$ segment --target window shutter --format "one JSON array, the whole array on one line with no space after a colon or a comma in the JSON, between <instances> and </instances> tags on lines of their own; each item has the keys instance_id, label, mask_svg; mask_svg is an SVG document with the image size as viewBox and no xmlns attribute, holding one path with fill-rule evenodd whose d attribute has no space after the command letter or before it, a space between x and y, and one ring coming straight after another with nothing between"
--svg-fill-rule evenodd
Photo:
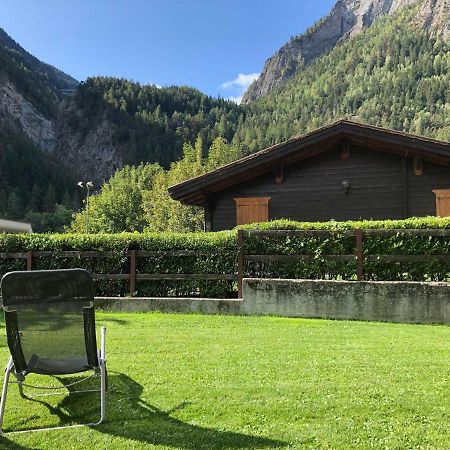
<instances>
[{"instance_id":1,"label":"window shutter","mask_svg":"<svg viewBox=\"0 0 450 450\"><path fill-rule=\"evenodd\" d=\"M241 225L260 222L265 222L269 220L268 204L270 200L270 197L252 197L250 198L235 198L236 208L236 224Z\"/></svg>"},{"instance_id":2,"label":"window shutter","mask_svg":"<svg viewBox=\"0 0 450 450\"><path fill-rule=\"evenodd\" d=\"M440 190L433 190L436 196L436 216L441 217L450 217L450 189L442 189Z\"/></svg>"}]
</instances>

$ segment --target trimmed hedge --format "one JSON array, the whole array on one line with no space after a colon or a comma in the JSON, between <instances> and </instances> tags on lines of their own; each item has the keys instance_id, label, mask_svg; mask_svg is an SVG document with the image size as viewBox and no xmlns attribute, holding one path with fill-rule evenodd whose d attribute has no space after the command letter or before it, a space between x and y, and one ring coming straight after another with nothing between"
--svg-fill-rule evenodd
<instances>
[{"instance_id":1,"label":"trimmed hedge","mask_svg":"<svg viewBox=\"0 0 450 450\"><path fill-rule=\"evenodd\" d=\"M0 235L0 252L49 251L113 251L115 256L106 258L52 257L33 258L33 269L44 269L82 267L94 273L129 273L129 259L126 254L130 250L141 250L154 251L158 254L149 258L137 258L137 272L152 274L201 273L222 274L235 272L237 252L235 233L231 232L220 233L197 233L187 234L165 233L148 233L144 234L134 233L85 235L87 234L56 234ZM167 281L138 281L136 287L138 296L203 296L228 298L235 296L236 284L231 281ZM97 296L115 296L129 295L129 281L98 280L95 283ZM0 259L0 275L12 270L26 270L26 260ZM198 256L165 256L164 252L174 250L192 250L200 252Z\"/></svg>"},{"instance_id":2,"label":"trimmed hedge","mask_svg":"<svg viewBox=\"0 0 450 450\"><path fill-rule=\"evenodd\" d=\"M146 234L130 233L108 235L58 234L0 235L0 252L48 251L87 250L114 251L112 258L46 257L34 258L33 269L83 267L95 273L129 273L129 259L126 255L129 250L144 250L158 252L154 257L137 259L137 273L184 273L227 274L236 272L237 249L236 229L228 232L208 233L150 233ZM339 231L357 229L450 229L450 219L430 218L421 218L392 221L378 221L303 223L284 220L239 227L243 229L273 230L277 229L334 230L332 235L325 237L245 237L245 252L256 254L304 254L313 256L312 261L297 263L269 263L245 262L245 276L256 277L330 279L356 279L356 266L354 262L332 262L322 256L329 254L355 254L355 241L353 237L345 237ZM406 236L400 232L390 237L364 236L364 253L374 255L418 254L433 255L450 254L450 239L443 237L428 237ZM232 281L167 281L137 281L137 296L197 296L231 298L236 296L237 284ZM450 264L441 262L421 263L390 263L374 261L365 263L365 278L372 280L447 280L450 276ZM96 295L101 296L129 295L129 281L96 281ZM23 270L27 267L24 259L0 259L0 275L12 270ZM163 253L175 250L196 250L200 256L168 256Z\"/></svg>"},{"instance_id":3,"label":"trimmed hedge","mask_svg":"<svg viewBox=\"0 0 450 450\"><path fill-rule=\"evenodd\" d=\"M314 256L313 261L295 263L251 262L246 263L245 271L248 276L282 278L333 279L356 280L356 264L352 262L338 262L327 260L323 255L355 254L355 238L343 236L339 231L361 229L450 229L450 218L425 217L402 220L327 222L305 223L283 220L260 224L256 227L247 225L239 228L246 229L277 230L332 230L336 232L328 237L248 237L245 241L245 252L253 254L302 254ZM392 236L364 236L363 241L364 255L450 255L450 238L444 237L410 236L399 232ZM365 280L406 281L447 281L450 277L450 264L446 262L419 262L409 263L374 261L364 261L364 276Z\"/></svg>"}]
</instances>

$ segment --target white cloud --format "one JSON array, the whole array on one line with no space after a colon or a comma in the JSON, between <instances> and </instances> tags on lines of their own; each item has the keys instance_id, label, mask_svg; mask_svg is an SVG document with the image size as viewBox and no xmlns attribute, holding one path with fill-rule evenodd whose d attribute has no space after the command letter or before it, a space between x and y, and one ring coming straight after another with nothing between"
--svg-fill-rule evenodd
<instances>
[{"instance_id":1,"label":"white cloud","mask_svg":"<svg viewBox=\"0 0 450 450\"><path fill-rule=\"evenodd\" d=\"M225 89L230 89L237 88L246 89L252 82L258 78L259 74L260 73L255 73L247 74L239 73L237 77L234 79L230 81L225 82L220 86Z\"/></svg>"},{"instance_id":2,"label":"white cloud","mask_svg":"<svg viewBox=\"0 0 450 450\"><path fill-rule=\"evenodd\" d=\"M226 99L234 102L238 104L240 104L242 100L243 96L244 95L239 95L241 96L230 96L226 98Z\"/></svg>"},{"instance_id":3,"label":"white cloud","mask_svg":"<svg viewBox=\"0 0 450 450\"><path fill-rule=\"evenodd\" d=\"M225 90L229 95L227 98L228 99L235 102L239 104L240 103L245 92L252 82L259 77L259 73L255 73L247 74L239 73L235 79L225 82L221 84L221 88Z\"/></svg>"}]
</instances>

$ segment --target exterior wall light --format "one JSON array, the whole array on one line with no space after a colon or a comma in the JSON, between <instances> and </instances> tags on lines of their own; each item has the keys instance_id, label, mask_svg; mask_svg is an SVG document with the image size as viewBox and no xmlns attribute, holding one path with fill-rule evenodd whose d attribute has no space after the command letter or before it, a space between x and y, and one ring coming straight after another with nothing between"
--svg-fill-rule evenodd
<instances>
[{"instance_id":1,"label":"exterior wall light","mask_svg":"<svg viewBox=\"0 0 450 450\"><path fill-rule=\"evenodd\" d=\"M344 190L344 193L347 194L349 193L351 186L351 182L349 180L345 180L342 182L342 186Z\"/></svg>"}]
</instances>

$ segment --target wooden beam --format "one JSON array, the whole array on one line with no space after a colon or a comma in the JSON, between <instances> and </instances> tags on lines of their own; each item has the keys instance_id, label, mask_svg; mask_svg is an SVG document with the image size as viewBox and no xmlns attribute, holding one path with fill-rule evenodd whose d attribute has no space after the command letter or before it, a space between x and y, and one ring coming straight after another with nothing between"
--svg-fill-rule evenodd
<instances>
[{"instance_id":1,"label":"wooden beam","mask_svg":"<svg viewBox=\"0 0 450 450\"><path fill-rule=\"evenodd\" d=\"M277 184L281 184L283 183L284 175L284 165L280 163L275 165L275 180Z\"/></svg>"},{"instance_id":2,"label":"wooden beam","mask_svg":"<svg viewBox=\"0 0 450 450\"><path fill-rule=\"evenodd\" d=\"M214 195L210 195L206 197L206 201L204 207L204 219L205 221L204 226L204 230L205 232L209 232L213 231L214 214L216 209L217 203L217 201Z\"/></svg>"},{"instance_id":3,"label":"wooden beam","mask_svg":"<svg viewBox=\"0 0 450 450\"><path fill-rule=\"evenodd\" d=\"M134 296L136 292L136 250L131 250L129 254L130 262L130 296Z\"/></svg>"},{"instance_id":4,"label":"wooden beam","mask_svg":"<svg viewBox=\"0 0 450 450\"><path fill-rule=\"evenodd\" d=\"M347 141L343 141L341 148L341 159L346 160L350 158L350 143Z\"/></svg>"},{"instance_id":5,"label":"wooden beam","mask_svg":"<svg viewBox=\"0 0 450 450\"><path fill-rule=\"evenodd\" d=\"M356 249L357 271L357 280L361 282L364 278L364 264L363 247L363 243L362 230L360 229L356 229L355 231L356 245Z\"/></svg>"},{"instance_id":6,"label":"wooden beam","mask_svg":"<svg viewBox=\"0 0 450 450\"><path fill-rule=\"evenodd\" d=\"M26 267L27 271L31 271L32 269L33 253L32 251L28 251L27 254L27 263Z\"/></svg>"},{"instance_id":7,"label":"wooden beam","mask_svg":"<svg viewBox=\"0 0 450 450\"><path fill-rule=\"evenodd\" d=\"M355 255L331 255L327 254L321 255L310 255L294 254L292 255L246 255L245 258L246 261L262 262L299 262L316 261L319 259L334 261L345 262L355 262Z\"/></svg>"},{"instance_id":8,"label":"wooden beam","mask_svg":"<svg viewBox=\"0 0 450 450\"><path fill-rule=\"evenodd\" d=\"M402 208L403 216L405 219L409 217L409 185L408 180L407 161L407 157L405 154L402 159L402 179L403 195Z\"/></svg>"},{"instance_id":9,"label":"wooden beam","mask_svg":"<svg viewBox=\"0 0 450 450\"><path fill-rule=\"evenodd\" d=\"M245 258L244 251L244 230L240 229L239 228L237 236L238 251L237 272L238 296L238 298L243 298L243 281L244 259Z\"/></svg>"},{"instance_id":10,"label":"wooden beam","mask_svg":"<svg viewBox=\"0 0 450 450\"><path fill-rule=\"evenodd\" d=\"M416 153L414 156L414 172L416 176L422 176L423 172L423 161L422 154L420 153Z\"/></svg>"}]
</instances>

